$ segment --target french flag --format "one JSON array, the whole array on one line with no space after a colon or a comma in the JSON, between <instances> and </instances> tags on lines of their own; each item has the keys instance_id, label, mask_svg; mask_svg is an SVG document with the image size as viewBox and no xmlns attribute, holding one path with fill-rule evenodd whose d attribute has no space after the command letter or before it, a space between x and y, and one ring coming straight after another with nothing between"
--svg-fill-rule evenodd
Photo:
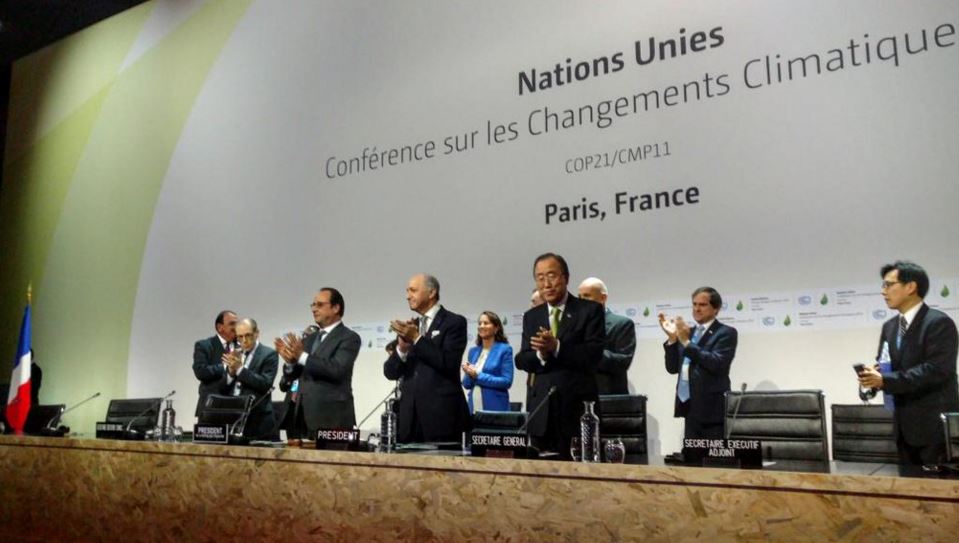
<instances>
[{"instance_id":1,"label":"french flag","mask_svg":"<svg viewBox=\"0 0 959 543\"><path fill-rule=\"evenodd\" d=\"M15 431L17 435L22 433L31 405L31 307L28 301L25 310L19 338L17 354L13 368L6 408L6 420Z\"/></svg>"}]
</instances>

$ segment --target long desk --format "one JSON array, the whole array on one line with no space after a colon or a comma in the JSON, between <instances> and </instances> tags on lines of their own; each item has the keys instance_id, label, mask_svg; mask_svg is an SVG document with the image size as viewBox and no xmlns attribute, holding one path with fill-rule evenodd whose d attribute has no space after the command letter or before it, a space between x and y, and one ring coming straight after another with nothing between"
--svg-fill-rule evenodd
<instances>
[{"instance_id":1,"label":"long desk","mask_svg":"<svg viewBox=\"0 0 959 543\"><path fill-rule=\"evenodd\" d=\"M674 467L657 465L612 465L434 455L355 453L311 450L0 436L0 524L5 541L253 540L450 541L724 541L741 539L802 541L873 540L954 541L959 533L959 481L864 475Z\"/></svg>"}]
</instances>

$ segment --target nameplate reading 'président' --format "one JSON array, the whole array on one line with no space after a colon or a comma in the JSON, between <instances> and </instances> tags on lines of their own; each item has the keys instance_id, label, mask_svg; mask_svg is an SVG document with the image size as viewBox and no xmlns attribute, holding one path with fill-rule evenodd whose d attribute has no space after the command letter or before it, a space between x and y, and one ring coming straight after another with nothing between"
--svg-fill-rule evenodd
<instances>
[{"instance_id":1,"label":"nameplate reading 'pr\u00e9sident'","mask_svg":"<svg viewBox=\"0 0 959 543\"><path fill-rule=\"evenodd\" d=\"M194 425L193 436L193 442L198 443L206 443L227 444L229 441L229 425L222 425L198 423Z\"/></svg>"}]
</instances>

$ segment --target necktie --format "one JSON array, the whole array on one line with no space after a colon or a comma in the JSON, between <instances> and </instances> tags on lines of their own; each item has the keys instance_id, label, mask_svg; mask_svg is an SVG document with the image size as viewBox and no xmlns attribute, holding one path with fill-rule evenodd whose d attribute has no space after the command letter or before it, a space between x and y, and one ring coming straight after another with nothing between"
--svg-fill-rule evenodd
<instances>
[{"instance_id":1,"label":"necktie","mask_svg":"<svg viewBox=\"0 0 959 543\"><path fill-rule=\"evenodd\" d=\"M242 390L242 383L237 379L234 383L234 387L233 394L235 396L240 395ZM242 356L243 368L246 368L249 362L250 356L250 351L243 351Z\"/></svg>"},{"instance_id":2,"label":"necktie","mask_svg":"<svg viewBox=\"0 0 959 543\"><path fill-rule=\"evenodd\" d=\"M558 307L554 307L551 309L550 322L550 326L551 332L554 337L558 335L559 324L560 320L559 319L561 311Z\"/></svg>"},{"instance_id":3,"label":"necktie","mask_svg":"<svg viewBox=\"0 0 959 543\"><path fill-rule=\"evenodd\" d=\"M901 348L902 341L906 333L908 326L907 320L904 316L900 316L899 323L899 330L897 338L897 348Z\"/></svg>"},{"instance_id":4,"label":"necktie","mask_svg":"<svg viewBox=\"0 0 959 543\"><path fill-rule=\"evenodd\" d=\"M420 321L419 332L421 336L425 336L428 330L428 319L426 316L422 316L421 318L420 316Z\"/></svg>"},{"instance_id":5,"label":"necktie","mask_svg":"<svg viewBox=\"0 0 959 543\"><path fill-rule=\"evenodd\" d=\"M326 334L326 331L321 329L317 332L317 336L312 346L311 347L310 354L315 354L318 350L321 342Z\"/></svg>"},{"instance_id":6,"label":"necktie","mask_svg":"<svg viewBox=\"0 0 959 543\"><path fill-rule=\"evenodd\" d=\"M677 390L677 396L681 402L685 402L690 399L689 372L690 360L688 357L684 357L683 361L683 365L680 372L680 378ZM702 326L697 326L691 339L690 342L697 345L702 335L703 329Z\"/></svg>"}]
</instances>

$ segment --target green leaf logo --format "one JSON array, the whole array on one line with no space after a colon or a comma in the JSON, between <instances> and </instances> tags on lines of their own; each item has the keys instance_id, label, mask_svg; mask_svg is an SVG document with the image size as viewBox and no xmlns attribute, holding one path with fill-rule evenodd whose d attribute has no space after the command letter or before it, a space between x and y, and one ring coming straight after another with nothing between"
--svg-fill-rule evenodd
<instances>
[{"instance_id":1,"label":"green leaf logo","mask_svg":"<svg viewBox=\"0 0 959 543\"><path fill-rule=\"evenodd\" d=\"M508 323L508 318L504 316L503 321L503 326L506 326Z\"/></svg>"},{"instance_id":2,"label":"green leaf logo","mask_svg":"<svg viewBox=\"0 0 959 543\"><path fill-rule=\"evenodd\" d=\"M943 298L948 297L950 293L950 291L948 288L948 286L944 285L940 293Z\"/></svg>"},{"instance_id":3,"label":"green leaf logo","mask_svg":"<svg viewBox=\"0 0 959 543\"><path fill-rule=\"evenodd\" d=\"M827 305L829 301L827 295L825 294L824 293L820 300L820 304L825 306L826 305Z\"/></svg>"},{"instance_id":4,"label":"green leaf logo","mask_svg":"<svg viewBox=\"0 0 959 543\"><path fill-rule=\"evenodd\" d=\"M645 307L643 314L644 317L648 317L650 313L650 311L648 307Z\"/></svg>"},{"instance_id":5,"label":"green leaf logo","mask_svg":"<svg viewBox=\"0 0 959 543\"><path fill-rule=\"evenodd\" d=\"M373 343L371 339L368 343L368 348L372 348L372 345Z\"/></svg>"},{"instance_id":6,"label":"green leaf logo","mask_svg":"<svg viewBox=\"0 0 959 543\"><path fill-rule=\"evenodd\" d=\"M784 326L790 326L792 322L790 317L788 314L783 321Z\"/></svg>"},{"instance_id":7,"label":"green leaf logo","mask_svg":"<svg viewBox=\"0 0 959 543\"><path fill-rule=\"evenodd\" d=\"M742 301L741 300L737 303L736 308L737 311L742 311L744 307L744 305Z\"/></svg>"}]
</instances>

